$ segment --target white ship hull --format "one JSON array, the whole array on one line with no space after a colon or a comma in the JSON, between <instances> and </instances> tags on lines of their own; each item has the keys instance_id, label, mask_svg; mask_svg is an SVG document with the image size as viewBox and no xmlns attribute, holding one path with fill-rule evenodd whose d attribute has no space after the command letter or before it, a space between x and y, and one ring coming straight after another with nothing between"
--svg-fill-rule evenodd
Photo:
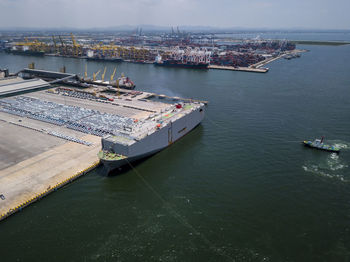
<instances>
[{"instance_id":1,"label":"white ship hull","mask_svg":"<svg viewBox=\"0 0 350 262\"><path fill-rule=\"evenodd\" d=\"M204 105L195 110L172 122L168 125L161 128L155 132L134 144L134 145L127 147L122 147L109 141L102 141L103 149L111 149L115 152L126 156L126 158L118 160L109 160L101 159L101 161L108 171L108 173L118 168L141 159L145 158L158 152L175 142L182 137L188 133L201 123L204 117Z\"/></svg>"}]
</instances>

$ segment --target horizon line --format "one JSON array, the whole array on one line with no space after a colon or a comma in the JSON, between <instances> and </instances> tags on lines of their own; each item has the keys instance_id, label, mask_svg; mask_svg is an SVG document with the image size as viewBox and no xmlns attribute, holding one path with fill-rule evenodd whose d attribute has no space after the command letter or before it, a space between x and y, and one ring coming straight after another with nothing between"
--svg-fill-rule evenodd
<instances>
[{"instance_id":1,"label":"horizon line","mask_svg":"<svg viewBox=\"0 0 350 262\"><path fill-rule=\"evenodd\" d=\"M284 27L279 28L267 27L241 27L237 26L227 27L207 26L199 25L177 25L173 26L169 25L155 25L147 24L131 25L125 24L123 25L110 26L98 27L73 27L66 26L48 27L41 27L35 26L31 27L25 26L14 26L0 27L0 31L12 31L31 30L38 31L53 30L57 30L61 31L63 30L86 31L101 31L105 30L110 31L114 30L117 31L133 31L136 29L142 28L143 31L167 31L167 29L171 30L171 28L179 28L182 32L181 28L185 28L187 30L193 30L198 31L202 30L207 31L213 30L211 31L244 31L242 30L251 31L314 31L331 31L346 32L350 32L350 29L319 28L292 27Z\"/></svg>"}]
</instances>

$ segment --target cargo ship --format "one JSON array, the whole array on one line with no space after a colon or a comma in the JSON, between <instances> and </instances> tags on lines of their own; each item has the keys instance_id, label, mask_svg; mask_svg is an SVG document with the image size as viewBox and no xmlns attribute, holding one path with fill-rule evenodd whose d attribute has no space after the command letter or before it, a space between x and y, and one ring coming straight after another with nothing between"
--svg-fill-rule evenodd
<instances>
[{"instance_id":1,"label":"cargo ship","mask_svg":"<svg viewBox=\"0 0 350 262\"><path fill-rule=\"evenodd\" d=\"M153 63L157 66L172 67L188 68L199 69L207 69L209 65L208 63L200 63L186 62L184 63L180 61L174 60L165 60L160 62L155 62Z\"/></svg>"},{"instance_id":2,"label":"cargo ship","mask_svg":"<svg viewBox=\"0 0 350 262\"><path fill-rule=\"evenodd\" d=\"M45 54L45 52L43 51L24 50L8 49L6 50L5 51L5 52L17 55L35 56L44 56Z\"/></svg>"},{"instance_id":3,"label":"cargo ship","mask_svg":"<svg viewBox=\"0 0 350 262\"><path fill-rule=\"evenodd\" d=\"M120 77L115 81L111 81L95 80L96 81L90 80L85 80L86 83L112 87L113 88L119 88L128 89L130 90L135 89L136 85L134 83L130 78L123 75Z\"/></svg>"},{"instance_id":4,"label":"cargo ship","mask_svg":"<svg viewBox=\"0 0 350 262\"><path fill-rule=\"evenodd\" d=\"M84 58L87 60L94 61L113 62L122 62L123 60L124 59L113 57L102 57L96 56L94 57L88 57Z\"/></svg>"},{"instance_id":5,"label":"cargo ship","mask_svg":"<svg viewBox=\"0 0 350 262\"><path fill-rule=\"evenodd\" d=\"M167 109L155 114L149 113L148 117L142 120L133 119L128 125L124 125L118 134L110 135L102 138L102 148L98 155L101 162L105 167L108 173L125 165L129 165L134 162L152 155L167 147L188 133L201 123L204 117L205 111L205 105L200 102L192 102L190 101L167 105Z\"/></svg>"}]
</instances>

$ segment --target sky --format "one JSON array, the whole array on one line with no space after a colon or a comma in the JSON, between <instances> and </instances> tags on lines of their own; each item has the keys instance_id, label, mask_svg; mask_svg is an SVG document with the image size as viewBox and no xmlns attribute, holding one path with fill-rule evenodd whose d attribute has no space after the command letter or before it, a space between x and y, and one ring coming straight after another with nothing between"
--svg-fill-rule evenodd
<instances>
[{"instance_id":1,"label":"sky","mask_svg":"<svg viewBox=\"0 0 350 262\"><path fill-rule=\"evenodd\" d=\"M350 30L350 0L248 0L0 0L0 27L7 28L21 27L54 28L68 27L81 29L86 28L96 28L113 27L123 25L133 25L181 26L185 25L192 26L207 26L225 28L240 28L293 29L329 29Z\"/></svg>"}]
</instances>

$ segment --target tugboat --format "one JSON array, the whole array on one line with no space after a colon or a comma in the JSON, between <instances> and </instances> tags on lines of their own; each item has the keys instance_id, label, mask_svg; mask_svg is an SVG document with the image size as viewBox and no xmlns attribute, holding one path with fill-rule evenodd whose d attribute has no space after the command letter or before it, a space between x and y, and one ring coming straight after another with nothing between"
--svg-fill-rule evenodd
<instances>
[{"instance_id":1,"label":"tugboat","mask_svg":"<svg viewBox=\"0 0 350 262\"><path fill-rule=\"evenodd\" d=\"M308 147L313 148L330 152L338 153L340 152L340 148L333 146L324 144L324 138L323 135L321 139L316 139L313 141L303 141L303 144Z\"/></svg>"}]
</instances>

